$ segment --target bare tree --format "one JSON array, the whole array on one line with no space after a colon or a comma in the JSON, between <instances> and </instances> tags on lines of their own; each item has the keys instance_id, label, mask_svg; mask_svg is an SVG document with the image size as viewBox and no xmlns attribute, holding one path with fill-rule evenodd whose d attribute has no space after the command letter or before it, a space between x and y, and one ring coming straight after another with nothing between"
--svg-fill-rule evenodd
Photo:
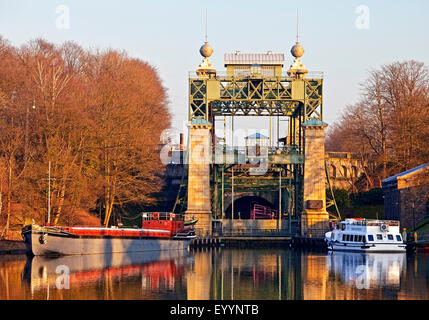
<instances>
[{"instance_id":1,"label":"bare tree","mask_svg":"<svg viewBox=\"0 0 429 320\"><path fill-rule=\"evenodd\" d=\"M429 79L427 67L422 63L414 61L404 61L382 66L380 69L371 71L368 78L361 86L362 92L360 101L354 105L347 106L337 124L328 133L327 147L343 151L360 152L368 161L373 160L379 164L368 176L377 175L381 187L381 181L389 176L411 168L429 161L429 152L427 146L429 139L429 132L427 124L429 120Z\"/></svg>"},{"instance_id":2,"label":"bare tree","mask_svg":"<svg viewBox=\"0 0 429 320\"><path fill-rule=\"evenodd\" d=\"M114 207L119 211L129 205L139 206L154 203L153 193L161 189L162 183L159 176L163 169L158 153L160 133L171 125L166 92L154 68L141 60L130 58L125 52L85 50L75 43L67 42L58 46L41 39L34 40L19 48L14 48L0 36L0 163L4 163L0 183L0 194L6 195L7 217L5 221L5 232L12 221L15 225L29 216L42 223L45 218L47 209L47 178L48 162L52 162L51 201L52 222L56 224L82 221L82 212L96 209L101 200L105 203L105 225L109 223ZM11 210L12 202L15 207Z\"/></svg>"}]
</instances>

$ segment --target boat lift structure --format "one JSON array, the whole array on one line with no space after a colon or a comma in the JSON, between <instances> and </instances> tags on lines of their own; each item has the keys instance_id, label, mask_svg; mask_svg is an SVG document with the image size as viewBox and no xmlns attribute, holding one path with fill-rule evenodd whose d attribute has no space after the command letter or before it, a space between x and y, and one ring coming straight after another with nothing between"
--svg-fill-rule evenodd
<instances>
[{"instance_id":1,"label":"boat lift structure","mask_svg":"<svg viewBox=\"0 0 429 320\"><path fill-rule=\"evenodd\" d=\"M323 73L308 73L301 59L305 51L298 41L292 48L291 52L295 60L288 70L284 71L284 55L270 52L263 54L246 54L239 52L232 54L225 54L226 73L221 74L216 71L209 58L214 51L206 41L200 50L203 60L197 71L189 75L189 130L187 159L181 185L173 211L178 213L183 212L187 214L187 219L198 219L201 234L211 234L215 226L224 225L227 220L234 220L234 204L237 197L248 192L256 192L275 193L277 198L277 227L291 232L293 224L299 226L301 235L323 235L328 229L329 216L326 210L326 204L324 132L327 126L323 121ZM215 129L217 120L222 119L230 118L231 130L234 135L234 117L269 117L277 120L278 139L281 133L287 136L283 145L272 146L272 142L262 153L256 149L241 151L232 144L228 147L224 138L223 145L216 140ZM228 197L233 214L227 219L225 202ZM287 123L287 132L279 132L279 119ZM228 221L232 228L234 221ZM258 174L258 170L262 170L264 174ZM332 199L327 203L333 205Z\"/></svg>"}]
</instances>

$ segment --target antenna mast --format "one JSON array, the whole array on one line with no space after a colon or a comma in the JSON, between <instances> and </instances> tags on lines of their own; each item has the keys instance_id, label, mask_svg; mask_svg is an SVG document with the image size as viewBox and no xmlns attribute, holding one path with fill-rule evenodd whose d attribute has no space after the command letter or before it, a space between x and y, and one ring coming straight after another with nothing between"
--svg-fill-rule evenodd
<instances>
[{"instance_id":1,"label":"antenna mast","mask_svg":"<svg viewBox=\"0 0 429 320\"><path fill-rule=\"evenodd\" d=\"M207 7L206 10L206 31L205 38L205 42L208 42L208 16Z\"/></svg>"},{"instance_id":2,"label":"antenna mast","mask_svg":"<svg viewBox=\"0 0 429 320\"><path fill-rule=\"evenodd\" d=\"M296 36L296 42L299 43L299 9L297 9L297 18L296 33L297 31Z\"/></svg>"}]
</instances>

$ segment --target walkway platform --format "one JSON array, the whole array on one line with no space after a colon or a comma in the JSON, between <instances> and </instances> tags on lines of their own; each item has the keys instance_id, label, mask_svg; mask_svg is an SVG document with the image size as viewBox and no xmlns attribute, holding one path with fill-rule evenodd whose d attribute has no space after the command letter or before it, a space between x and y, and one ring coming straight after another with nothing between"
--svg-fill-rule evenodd
<instances>
[{"instance_id":1,"label":"walkway platform","mask_svg":"<svg viewBox=\"0 0 429 320\"><path fill-rule=\"evenodd\" d=\"M192 242L190 247L193 249L213 247L228 247L251 248L281 247L284 248L298 247L305 248L314 248L321 249L326 248L326 244L323 238L313 238L298 236L239 236L215 237L197 238Z\"/></svg>"}]
</instances>

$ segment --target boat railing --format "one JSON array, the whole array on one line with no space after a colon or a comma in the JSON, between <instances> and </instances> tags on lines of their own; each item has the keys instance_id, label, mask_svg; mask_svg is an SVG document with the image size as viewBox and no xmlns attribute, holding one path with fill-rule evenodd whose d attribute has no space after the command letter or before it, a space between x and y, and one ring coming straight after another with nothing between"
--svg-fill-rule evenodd
<instances>
[{"instance_id":1,"label":"boat railing","mask_svg":"<svg viewBox=\"0 0 429 320\"><path fill-rule=\"evenodd\" d=\"M387 224L388 226L395 227L399 227L399 221L389 220L358 220L356 221L352 221L347 223L348 225L359 226L379 226L383 224Z\"/></svg>"},{"instance_id":2,"label":"boat railing","mask_svg":"<svg viewBox=\"0 0 429 320\"><path fill-rule=\"evenodd\" d=\"M168 221L172 220L179 221L184 221L184 215L180 214L177 214L169 212L143 212L141 213L143 221L156 220Z\"/></svg>"},{"instance_id":3,"label":"boat railing","mask_svg":"<svg viewBox=\"0 0 429 320\"><path fill-rule=\"evenodd\" d=\"M383 224L387 224L389 226L395 227L399 227L399 221L387 220L382 221L380 220L376 220L372 221L367 221L366 225L369 226L378 226Z\"/></svg>"}]
</instances>

